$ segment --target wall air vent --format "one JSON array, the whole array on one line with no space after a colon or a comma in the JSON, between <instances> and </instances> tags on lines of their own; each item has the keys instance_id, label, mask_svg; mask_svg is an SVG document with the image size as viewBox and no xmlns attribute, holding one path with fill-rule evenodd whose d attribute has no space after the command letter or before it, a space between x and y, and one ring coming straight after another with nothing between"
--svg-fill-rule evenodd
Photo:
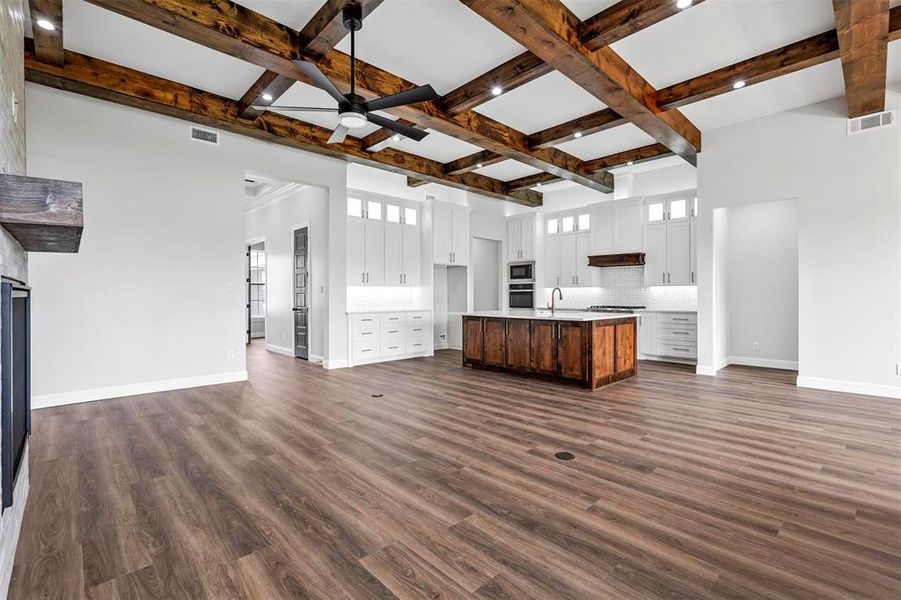
<instances>
[{"instance_id":1,"label":"wall air vent","mask_svg":"<svg viewBox=\"0 0 901 600\"><path fill-rule=\"evenodd\" d=\"M219 145L219 132L194 126L190 126L190 139L194 141L215 145Z\"/></svg>"},{"instance_id":2,"label":"wall air vent","mask_svg":"<svg viewBox=\"0 0 901 600\"><path fill-rule=\"evenodd\" d=\"M847 135L853 135L881 128L893 126L897 123L896 111L892 110L880 112L851 119L848 119L847 128Z\"/></svg>"}]
</instances>

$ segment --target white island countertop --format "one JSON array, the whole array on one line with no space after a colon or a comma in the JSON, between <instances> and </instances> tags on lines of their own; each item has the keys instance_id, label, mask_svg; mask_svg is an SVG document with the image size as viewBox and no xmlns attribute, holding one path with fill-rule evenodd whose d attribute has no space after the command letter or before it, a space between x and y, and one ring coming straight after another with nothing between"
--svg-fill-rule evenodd
<instances>
[{"instance_id":1,"label":"white island countertop","mask_svg":"<svg viewBox=\"0 0 901 600\"><path fill-rule=\"evenodd\" d=\"M546 320L575 321L595 321L638 317L637 313L589 312L588 311L559 309L552 314L550 310L518 309L496 311L472 311L452 314L475 317Z\"/></svg>"}]
</instances>

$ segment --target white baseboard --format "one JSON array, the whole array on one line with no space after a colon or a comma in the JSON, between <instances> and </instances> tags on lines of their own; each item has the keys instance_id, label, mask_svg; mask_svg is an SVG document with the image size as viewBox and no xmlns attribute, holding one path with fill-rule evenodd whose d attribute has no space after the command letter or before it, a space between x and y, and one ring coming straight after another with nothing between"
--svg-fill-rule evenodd
<instances>
[{"instance_id":1,"label":"white baseboard","mask_svg":"<svg viewBox=\"0 0 901 600\"><path fill-rule=\"evenodd\" d=\"M704 365L698 364L696 367L696 374L706 376L715 376L717 372L720 368L713 365Z\"/></svg>"},{"instance_id":2,"label":"white baseboard","mask_svg":"<svg viewBox=\"0 0 901 600\"><path fill-rule=\"evenodd\" d=\"M37 409L77 403L145 394L212 385L244 381L248 379L247 370L238 371L191 377L179 378L113 386L50 394L32 396L32 408Z\"/></svg>"},{"instance_id":3,"label":"white baseboard","mask_svg":"<svg viewBox=\"0 0 901 600\"><path fill-rule=\"evenodd\" d=\"M825 378L806 376L799 376L797 379L797 386L800 387L857 394L901 399L901 386L894 386Z\"/></svg>"},{"instance_id":4,"label":"white baseboard","mask_svg":"<svg viewBox=\"0 0 901 600\"><path fill-rule=\"evenodd\" d=\"M275 353L291 357L294 357L294 349L267 343L265 346L266 350Z\"/></svg>"},{"instance_id":5,"label":"white baseboard","mask_svg":"<svg viewBox=\"0 0 901 600\"><path fill-rule=\"evenodd\" d=\"M756 357L736 356L729 356L726 363L730 364L788 370L798 370L798 362L785 360L760 358Z\"/></svg>"},{"instance_id":6,"label":"white baseboard","mask_svg":"<svg viewBox=\"0 0 901 600\"><path fill-rule=\"evenodd\" d=\"M324 360L322 364L323 368L331 370L333 369L348 368L349 366L348 360L344 359L345 360Z\"/></svg>"},{"instance_id":7,"label":"white baseboard","mask_svg":"<svg viewBox=\"0 0 901 600\"><path fill-rule=\"evenodd\" d=\"M320 364L324 364L327 360L322 356L313 354L309 354L309 362Z\"/></svg>"}]
</instances>

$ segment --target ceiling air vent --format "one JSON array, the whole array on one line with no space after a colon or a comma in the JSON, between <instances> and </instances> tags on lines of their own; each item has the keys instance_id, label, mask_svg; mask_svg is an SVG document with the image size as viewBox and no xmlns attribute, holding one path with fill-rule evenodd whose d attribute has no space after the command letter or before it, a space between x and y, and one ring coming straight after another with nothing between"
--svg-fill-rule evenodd
<instances>
[{"instance_id":1,"label":"ceiling air vent","mask_svg":"<svg viewBox=\"0 0 901 600\"><path fill-rule=\"evenodd\" d=\"M852 135L895 125L897 120L896 114L894 110L889 110L848 120L847 129L847 134Z\"/></svg>"},{"instance_id":2,"label":"ceiling air vent","mask_svg":"<svg viewBox=\"0 0 901 600\"><path fill-rule=\"evenodd\" d=\"M190 140L216 145L219 145L219 132L194 126L190 126Z\"/></svg>"}]
</instances>

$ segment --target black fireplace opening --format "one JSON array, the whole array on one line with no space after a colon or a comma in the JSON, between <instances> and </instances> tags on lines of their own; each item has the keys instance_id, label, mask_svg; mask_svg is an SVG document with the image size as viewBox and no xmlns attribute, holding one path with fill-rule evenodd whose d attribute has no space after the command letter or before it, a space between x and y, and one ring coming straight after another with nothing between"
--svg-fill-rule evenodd
<instances>
[{"instance_id":1,"label":"black fireplace opening","mask_svg":"<svg viewBox=\"0 0 901 600\"><path fill-rule=\"evenodd\" d=\"M3 277L0 281L0 386L2 390L2 401L0 405L0 468L2 472L2 509L12 506L15 483L21 466L31 425L30 354L30 288L21 282Z\"/></svg>"}]
</instances>

